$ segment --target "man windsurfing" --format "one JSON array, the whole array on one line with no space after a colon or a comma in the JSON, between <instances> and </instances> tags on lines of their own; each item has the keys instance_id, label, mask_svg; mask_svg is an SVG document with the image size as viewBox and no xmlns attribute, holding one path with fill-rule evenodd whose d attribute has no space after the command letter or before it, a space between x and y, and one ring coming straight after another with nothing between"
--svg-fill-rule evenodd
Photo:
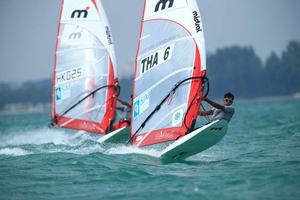
<instances>
[{"instance_id":1,"label":"man windsurfing","mask_svg":"<svg viewBox=\"0 0 300 200\"><path fill-rule=\"evenodd\" d=\"M224 99L223 100L224 104L223 105L217 104L219 103L214 102L207 98L204 98L203 101L205 101L213 107L215 108L205 111L200 111L199 114L201 116L205 116L212 115L212 117L209 122L209 123L217 120L223 119L227 121L229 123L235 111L234 107L230 106L232 105L234 100L234 95L231 93L229 92L224 95Z\"/></svg>"}]
</instances>

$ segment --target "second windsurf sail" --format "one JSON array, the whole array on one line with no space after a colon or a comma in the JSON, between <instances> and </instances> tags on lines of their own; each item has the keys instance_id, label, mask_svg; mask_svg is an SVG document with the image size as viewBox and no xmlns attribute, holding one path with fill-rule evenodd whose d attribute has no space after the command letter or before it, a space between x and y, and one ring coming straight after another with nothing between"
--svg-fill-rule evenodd
<instances>
[{"instance_id":1,"label":"second windsurf sail","mask_svg":"<svg viewBox=\"0 0 300 200\"><path fill-rule=\"evenodd\" d=\"M193 128L203 96L203 88L202 86L206 73L205 47L202 23L196 0L144 0L144 8L136 60L133 93L133 107L131 129L131 141L134 145L143 146L175 140L189 132Z\"/></svg>"}]
</instances>

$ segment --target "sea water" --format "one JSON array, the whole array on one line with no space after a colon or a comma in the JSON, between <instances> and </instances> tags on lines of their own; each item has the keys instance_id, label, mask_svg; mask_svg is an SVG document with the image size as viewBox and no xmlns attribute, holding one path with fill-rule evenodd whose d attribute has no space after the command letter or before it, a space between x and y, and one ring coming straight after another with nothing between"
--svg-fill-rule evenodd
<instances>
[{"instance_id":1,"label":"sea water","mask_svg":"<svg viewBox=\"0 0 300 200\"><path fill-rule=\"evenodd\" d=\"M116 145L102 145L97 143L98 136L89 134L73 134L63 129L48 128L50 113L8 115L0 114L0 199L29 200L39 199L68 200L85 199L216 199L281 199L300 199L300 100L286 99L274 99L272 100L237 100L235 104L236 112L229 126L228 132L221 142L207 150L182 162L162 163L158 157L159 151L152 149L145 150L120 144Z\"/></svg>"}]
</instances>

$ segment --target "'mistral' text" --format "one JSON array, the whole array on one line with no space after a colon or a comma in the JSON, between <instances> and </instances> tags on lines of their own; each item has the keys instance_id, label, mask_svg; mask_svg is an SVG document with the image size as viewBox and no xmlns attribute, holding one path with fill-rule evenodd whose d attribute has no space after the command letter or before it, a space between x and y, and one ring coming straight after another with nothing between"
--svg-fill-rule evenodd
<instances>
[{"instance_id":1,"label":"'mistral' text","mask_svg":"<svg viewBox=\"0 0 300 200\"><path fill-rule=\"evenodd\" d=\"M193 11L193 15L195 23L196 31L198 32L202 31L201 25L200 27L201 21L198 19L200 19L200 15L199 17L197 11Z\"/></svg>"}]
</instances>

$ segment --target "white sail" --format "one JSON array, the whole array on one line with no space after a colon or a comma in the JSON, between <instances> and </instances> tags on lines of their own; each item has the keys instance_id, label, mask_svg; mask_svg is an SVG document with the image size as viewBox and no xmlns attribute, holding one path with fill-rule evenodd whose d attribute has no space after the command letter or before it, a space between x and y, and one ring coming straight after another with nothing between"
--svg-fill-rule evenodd
<instances>
[{"instance_id":1,"label":"white sail","mask_svg":"<svg viewBox=\"0 0 300 200\"><path fill-rule=\"evenodd\" d=\"M108 131L114 119L117 95L117 90L115 86L117 82L116 78L116 63L112 38L109 25L101 2L97 0L62 0L61 13L56 48L53 82L52 111L52 122L55 126L75 129L104 134Z\"/></svg>"},{"instance_id":2,"label":"white sail","mask_svg":"<svg viewBox=\"0 0 300 200\"><path fill-rule=\"evenodd\" d=\"M177 139L186 133L196 118L203 94L202 85L202 79L205 75L206 71L205 46L202 22L196 0L145 0L141 31L136 59L133 98L133 111L131 129L131 135L133 143L138 146L143 146Z\"/></svg>"}]
</instances>

